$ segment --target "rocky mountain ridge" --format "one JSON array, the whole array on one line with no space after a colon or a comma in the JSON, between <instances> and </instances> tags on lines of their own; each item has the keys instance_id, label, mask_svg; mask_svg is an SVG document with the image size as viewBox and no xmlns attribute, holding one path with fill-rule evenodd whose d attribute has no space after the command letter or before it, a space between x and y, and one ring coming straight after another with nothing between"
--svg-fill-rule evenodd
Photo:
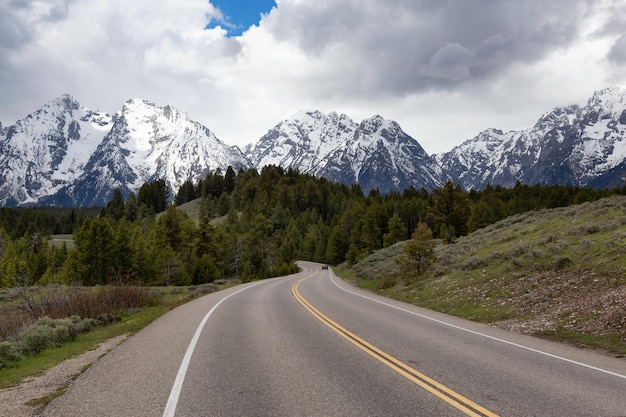
<instances>
[{"instance_id":1,"label":"rocky mountain ridge","mask_svg":"<svg viewBox=\"0 0 626 417\"><path fill-rule=\"evenodd\" d=\"M41 110L26 117L7 129L7 133L0 138L0 203L4 205L19 205L38 204L81 207L106 204L117 187L124 193L137 192L142 184L162 178L174 193L186 179L204 177L209 171L230 166L236 169L249 167L249 163L238 148L226 145L208 129L171 106L159 107L147 101L135 99L127 101L115 115L93 111L81 106L71 95L64 95L46 104Z\"/></svg>"},{"instance_id":2,"label":"rocky mountain ridge","mask_svg":"<svg viewBox=\"0 0 626 417\"><path fill-rule=\"evenodd\" d=\"M596 91L584 106L574 105L562 108L556 108L542 115L534 126L524 130L504 132L496 129L487 129L448 152L434 156L442 168L465 189L482 189L488 184L497 184L507 187L513 186L518 181L525 184L564 185L599 188L623 185L626 172L626 87L612 87Z\"/></svg>"},{"instance_id":3,"label":"rocky mountain ridge","mask_svg":"<svg viewBox=\"0 0 626 417\"><path fill-rule=\"evenodd\" d=\"M397 123L377 115L357 123L344 114L340 115L333 112L326 114L319 111L302 111L281 122L265 134L246 154L255 167L270 165L295 168L301 172L323 177L333 181L349 184L358 183L365 192L376 189L383 193L391 191L402 191L410 186L421 187L431 190L443 184L443 172L437 163L423 149L417 141L405 133Z\"/></svg>"},{"instance_id":4,"label":"rocky mountain ridge","mask_svg":"<svg viewBox=\"0 0 626 417\"><path fill-rule=\"evenodd\" d=\"M69 96L65 95L46 104L39 110L18 121L13 125L0 130L0 203L4 205L15 205L36 204L41 198L56 192L66 184L75 181L83 172L85 166L112 125L112 118L108 113L94 112L81 106Z\"/></svg>"},{"instance_id":5,"label":"rocky mountain ridge","mask_svg":"<svg viewBox=\"0 0 626 417\"><path fill-rule=\"evenodd\" d=\"M258 168L272 164L348 184L358 183L365 193L377 188L380 192L401 191L411 186L431 190L451 179L466 189L481 189L488 184L512 186L517 182L528 184L558 184L597 188L623 185L626 174L626 87L612 87L595 92L586 104L557 108L545 113L532 127L519 131L485 130L446 153L428 155L417 141L403 131L396 122L376 115L357 123L345 114L301 111L279 123L243 152L238 147L227 145L206 127L192 120L184 113L170 106L161 107L142 99L129 100L113 115L84 108L71 95L63 95L10 126L0 126L0 205L14 206L40 204L77 207L106 204L117 187L125 194L136 192L143 183L163 178L173 194L187 180L197 181L218 168Z\"/></svg>"}]
</instances>

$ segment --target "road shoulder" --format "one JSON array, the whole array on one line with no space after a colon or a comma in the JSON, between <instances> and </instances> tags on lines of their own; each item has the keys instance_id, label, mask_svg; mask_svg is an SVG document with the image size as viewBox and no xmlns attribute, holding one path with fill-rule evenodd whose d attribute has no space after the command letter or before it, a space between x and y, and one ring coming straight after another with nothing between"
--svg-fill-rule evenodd
<instances>
[{"instance_id":1,"label":"road shoulder","mask_svg":"<svg viewBox=\"0 0 626 417\"><path fill-rule=\"evenodd\" d=\"M53 395L69 384L88 367L128 338L127 334L110 339L100 344L94 349L67 360L48 370L43 374L39 376L26 378L23 382L16 386L0 390L0 417L36 417L45 404L41 399Z\"/></svg>"}]
</instances>

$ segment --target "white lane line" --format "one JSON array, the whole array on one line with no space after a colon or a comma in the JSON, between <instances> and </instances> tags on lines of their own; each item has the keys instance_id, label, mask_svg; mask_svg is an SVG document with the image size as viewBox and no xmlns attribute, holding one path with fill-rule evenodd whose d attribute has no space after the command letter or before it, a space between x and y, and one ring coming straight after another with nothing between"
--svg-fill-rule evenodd
<instances>
[{"instance_id":1,"label":"white lane line","mask_svg":"<svg viewBox=\"0 0 626 417\"><path fill-rule=\"evenodd\" d=\"M230 294L222 299L211 308L198 326L194 335L189 345L182 361L166 405L163 415L163 417L174 417L182 387L191 358L201 333L206 323L214 311L227 299L243 291L268 281L260 281L256 283Z\"/></svg>"},{"instance_id":2,"label":"white lane line","mask_svg":"<svg viewBox=\"0 0 626 417\"><path fill-rule=\"evenodd\" d=\"M502 339L472 330L430 317L369 297L350 290L343 287L338 284L333 277L335 273L329 269L329 274L331 282L341 289L356 296L396 309L415 316L441 324L476 335L483 337L519 348L546 356L573 364L593 370L620 378L626 379L626 375L624 375L581 362L556 355L526 346L513 342Z\"/></svg>"}]
</instances>

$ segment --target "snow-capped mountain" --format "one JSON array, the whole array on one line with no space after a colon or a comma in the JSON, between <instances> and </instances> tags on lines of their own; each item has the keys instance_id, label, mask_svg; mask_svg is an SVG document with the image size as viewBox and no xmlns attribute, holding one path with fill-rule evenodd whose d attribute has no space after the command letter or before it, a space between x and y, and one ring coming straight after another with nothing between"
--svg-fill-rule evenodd
<instances>
[{"instance_id":1,"label":"snow-capped mountain","mask_svg":"<svg viewBox=\"0 0 626 417\"><path fill-rule=\"evenodd\" d=\"M44 107L10 126L0 130L0 205L20 205L37 203L41 197L53 194L64 186L76 180L83 172L85 166L103 138L112 125L112 119L109 114L92 111L82 106L70 95L64 95L44 105Z\"/></svg>"},{"instance_id":2,"label":"snow-capped mountain","mask_svg":"<svg viewBox=\"0 0 626 417\"><path fill-rule=\"evenodd\" d=\"M197 181L204 178L209 172L220 168L224 171L229 165L235 169L248 168L250 164L237 147L228 146L216 137L210 130L199 123L191 120L188 115L170 106L159 107L145 100L134 99L126 102L113 118L113 125L86 164L84 174L45 202L57 205L68 204L81 206L90 205L103 205L110 200L113 190L118 188L125 194L137 191L144 183L163 178L173 194L187 180Z\"/></svg>"},{"instance_id":3,"label":"snow-capped mountain","mask_svg":"<svg viewBox=\"0 0 626 417\"><path fill-rule=\"evenodd\" d=\"M423 149L416 140L407 135L396 122L374 116L357 123L344 114L340 115L333 112L326 114L319 111L302 111L278 124L259 140L256 145L248 150L246 155L255 166L275 165L294 168L301 172L324 177L330 180L347 184L358 183L365 192L376 188L383 193L391 191L401 191L411 186L433 189L442 184L443 172L437 164Z\"/></svg>"},{"instance_id":4,"label":"snow-capped mountain","mask_svg":"<svg viewBox=\"0 0 626 417\"><path fill-rule=\"evenodd\" d=\"M566 185L598 188L623 185L626 168L626 87L612 87L595 92L585 106L572 105L564 108L557 108L544 114L533 127L520 131L503 132L496 129L488 129L446 153L435 156L443 168L466 189L480 189L489 184L497 184L507 187L513 186L518 181L525 184Z\"/></svg>"},{"instance_id":5,"label":"snow-capped mountain","mask_svg":"<svg viewBox=\"0 0 626 417\"><path fill-rule=\"evenodd\" d=\"M170 106L160 107L144 100L129 100L113 115L82 107L71 95L64 95L46 104L39 110L10 126L0 126L0 206L44 204L81 207L106 204L117 187L124 193L135 192L146 182L163 179L174 194L185 180L197 181L216 169L261 167L273 164L347 184L358 183L365 192L376 188L383 193L403 190L411 186L432 190L450 178L466 189L481 189L488 184L512 186L518 181L525 184L559 184L598 188L623 185L626 177L626 87L614 87L596 91L586 104L554 109L546 113L530 128L520 131L486 130L446 153L429 156L415 139L406 134L396 122L375 115L358 123L343 114L302 111L279 123L243 154L239 148L225 144L206 127L189 119L186 114Z\"/></svg>"},{"instance_id":6,"label":"snow-capped mountain","mask_svg":"<svg viewBox=\"0 0 626 417\"><path fill-rule=\"evenodd\" d=\"M189 119L187 115L169 106L160 107L143 100L130 100L113 116L83 108L70 95L64 95L6 129L0 139L0 203L6 205L44 204L82 207L107 204L117 187L125 194L137 191L144 183L163 178L174 194L188 178L196 182L218 167L225 170L229 165L236 169L250 167L249 163L238 148L225 145L207 128Z\"/></svg>"}]
</instances>

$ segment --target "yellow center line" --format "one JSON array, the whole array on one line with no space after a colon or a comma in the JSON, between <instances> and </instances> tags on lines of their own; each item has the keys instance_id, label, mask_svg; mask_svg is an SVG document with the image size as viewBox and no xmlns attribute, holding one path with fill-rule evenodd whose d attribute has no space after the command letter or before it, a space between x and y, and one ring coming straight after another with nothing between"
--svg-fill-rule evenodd
<instances>
[{"instance_id":1,"label":"yellow center line","mask_svg":"<svg viewBox=\"0 0 626 417\"><path fill-rule=\"evenodd\" d=\"M424 389L438 397L461 411L467 415L477 417L497 417L497 415L476 403L425 375L366 341L338 324L322 313L318 310L300 295L298 288L302 282L311 276L306 276L295 283L292 287L292 293L298 302L314 316L323 323L344 338L362 350L405 377Z\"/></svg>"}]
</instances>

